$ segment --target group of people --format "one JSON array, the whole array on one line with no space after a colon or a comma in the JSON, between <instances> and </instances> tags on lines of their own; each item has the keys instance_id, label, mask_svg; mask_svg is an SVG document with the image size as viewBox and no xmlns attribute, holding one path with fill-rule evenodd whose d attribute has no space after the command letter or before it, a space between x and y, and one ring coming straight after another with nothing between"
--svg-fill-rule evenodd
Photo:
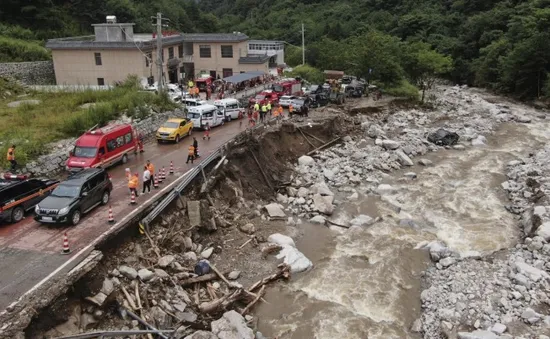
<instances>
[{"instance_id":1,"label":"group of people","mask_svg":"<svg viewBox=\"0 0 550 339\"><path fill-rule=\"evenodd\" d=\"M264 122L267 116L271 117L275 117L277 124L284 116L284 109L280 104L272 105L271 101L265 101L261 103L261 105L257 102L249 107L247 111L249 126L255 126L256 122ZM289 113L293 113L294 107L290 103L289 109Z\"/></svg>"},{"instance_id":2,"label":"group of people","mask_svg":"<svg viewBox=\"0 0 550 339\"><path fill-rule=\"evenodd\" d=\"M154 180L155 168L153 164L148 159L145 165L144 165L142 178L143 182L142 190L142 194L149 193L151 192L151 186L153 186ZM130 193L134 193L135 197L139 196L138 188L139 186L139 175L137 172L132 174L129 168L126 168L126 177L128 180L128 186Z\"/></svg>"}]
</instances>

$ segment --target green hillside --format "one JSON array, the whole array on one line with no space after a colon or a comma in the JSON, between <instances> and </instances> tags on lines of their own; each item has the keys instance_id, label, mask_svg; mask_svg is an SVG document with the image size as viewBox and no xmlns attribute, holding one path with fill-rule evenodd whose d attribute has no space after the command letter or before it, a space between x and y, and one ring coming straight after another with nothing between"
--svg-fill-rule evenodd
<instances>
[{"instance_id":1,"label":"green hillside","mask_svg":"<svg viewBox=\"0 0 550 339\"><path fill-rule=\"evenodd\" d=\"M150 17L160 11L171 20L171 29L187 32L222 32L241 31L254 38L285 40L289 43L286 53L287 62L293 66L301 62L301 23L306 26L306 58L308 64L318 69L340 69L367 77L388 87L408 87L405 81L421 86L427 84L432 75L445 76L458 83L482 86L523 99L550 96L550 0L490 0L484 1L462 0L341 0L337 2L326 0L199 0L162 0L153 2L142 0L32 0L33 5L22 5L20 0L4 0L0 11L0 21L6 25L31 29L33 36L23 40L29 44L25 55L45 57L29 46L41 46L30 41L91 32L90 24L104 21L105 15L114 14L121 21L136 22L136 31L146 32L152 29ZM0 38L0 57L6 59L4 43ZM19 53L11 58L21 58Z\"/></svg>"}]
</instances>

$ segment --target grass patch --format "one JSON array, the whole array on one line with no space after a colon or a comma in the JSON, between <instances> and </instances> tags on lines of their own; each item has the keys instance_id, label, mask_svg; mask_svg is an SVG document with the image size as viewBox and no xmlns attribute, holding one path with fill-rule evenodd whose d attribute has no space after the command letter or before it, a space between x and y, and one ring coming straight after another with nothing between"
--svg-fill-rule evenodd
<instances>
[{"instance_id":1,"label":"grass patch","mask_svg":"<svg viewBox=\"0 0 550 339\"><path fill-rule=\"evenodd\" d=\"M91 127L97 124L101 126L118 117L122 114L136 118L145 118L149 113L149 107L158 112L174 109L176 105L169 99L148 92L144 92L139 90L137 77L132 77L121 86L109 90L101 91L88 90L80 92L43 93L33 92L23 98L17 98L13 97L0 100L0 134L2 165L7 167L6 156L7 149L12 143L17 145L16 158L19 164L24 164L45 153L45 144L69 137L77 137ZM18 107L10 108L7 104L18 99L27 100L32 99L42 101L37 105L23 104ZM91 107L84 109L79 106L89 103L94 103Z\"/></svg>"},{"instance_id":2,"label":"grass patch","mask_svg":"<svg viewBox=\"0 0 550 339\"><path fill-rule=\"evenodd\" d=\"M0 62L12 62L35 61L51 60L51 53L37 41L28 41L0 35Z\"/></svg>"}]
</instances>

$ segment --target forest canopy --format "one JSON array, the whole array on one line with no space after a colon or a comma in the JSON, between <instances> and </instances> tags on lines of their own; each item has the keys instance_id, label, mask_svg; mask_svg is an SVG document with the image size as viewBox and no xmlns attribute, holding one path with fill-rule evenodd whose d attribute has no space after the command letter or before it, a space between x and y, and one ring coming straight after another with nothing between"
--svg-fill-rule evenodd
<instances>
[{"instance_id":1,"label":"forest canopy","mask_svg":"<svg viewBox=\"0 0 550 339\"><path fill-rule=\"evenodd\" d=\"M490 0L484 1L462 0L426 0L422 1L402 0L343 0L336 2L328 0L161 0L153 2L142 0L34 0L30 6L18 0L4 0L0 9L0 37L12 39L8 42L0 38L0 56L4 61L12 56L3 56L4 44L22 42L30 44L26 49L18 45L22 53L36 59L47 58L37 46L47 38L91 33L91 23L103 22L106 15L116 15L120 21L136 22L136 31L149 32L153 29L151 18L158 10L171 20L171 28L184 32L225 32L240 31L256 39L273 39L287 41L286 60L291 66L301 65L301 23L305 24L306 60L308 65L317 69L340 69L389 86L397 86L407 80L422 89L435 77L445 77L457 83L481 86L523 99L531 99L550 95L550 0ZM15 35L8 33L6 27L19 32Z\"/></svg>"}]
</instances>

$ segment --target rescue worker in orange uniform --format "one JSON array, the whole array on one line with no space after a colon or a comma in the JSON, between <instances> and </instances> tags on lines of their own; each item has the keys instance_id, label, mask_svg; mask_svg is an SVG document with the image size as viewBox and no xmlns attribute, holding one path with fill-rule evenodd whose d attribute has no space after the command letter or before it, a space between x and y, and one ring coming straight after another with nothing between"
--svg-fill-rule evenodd
<instances>
[{"instance_id":1,"label":"rescue worker in orange uniform","mask_svg":"<svg viewBox=\"0 0 550 339\"><path fill-rule=\"evenodd\" d=\"M149 161L151 160L147 160L146 166L150 173L150 185L153 185L154 183L154 177L155 169L154 165Z\"/></svg>"},{"instance_id":2,"label":"rescue worker in orange uniform","mask_svg":"<svg viewBox=\"0 0 550 339\"><path fill-rule=\"evenodd\" d=\"M289 110L289 114L291 117L294 111L294 108L292 104L290 104L288 110Z\"/></svg>"},{"instance_id":3,"label":"rescue worker in orange uniform","mask_svg":"<svg viewBox=\"0 0 550 339\"><path fill-rule=\"evenodd\" d=\"M129 180L128 185L130 192L134 192L136 198L137 197L139 196L137 188L139 187L139 178L138 173L134 173L134 174Z\"/></svg>"},{"instance_id":4,"label":"rescue worker in orange uniform","mask_svg":"<svg viewBox=\"0 0 550 339\"><path fill-rule=\"evenodd\" d=\"M282 119L284 116L284 110L282 106L280 105L279 104L277 111L278 111L279 119Z\"/></svg>"},{"instance_id":5,"label":"rescue worker in orange uniform","mask_svg":"<svg viewBox=\"0 0 550 339\"><path fill-rule=\"evenodd\" d=\"M278 108L275 108L273 111L273 117L275 118L277 125L279 122L279 112Z\"/></svg>"},{"instance_id":6,"label":"rescue worker in orange uniform","mask_svg":"<svg viewBox=\"0 0 550 339\"><path fill-rule=\"evenodd\" d=\"M16 146L14 145L13 145L8 149L7 154L7 161L10 162L10 171L13 172L16 170L17 164L16 160L15 159L15 150Z\"/></svg>"},{"instance_id":7,"label":"rescue worker in orange uniform","mask_svg":"<svg viewBox=\"0 0 550 339\"><path fill-rule=\"evenodd\" d=\"M188 157L186 163L186 164L189 163L190 160L192 165L195 157L195 147L192 145L190 145L188 149Z\"/></svg>"}]
</instances>

